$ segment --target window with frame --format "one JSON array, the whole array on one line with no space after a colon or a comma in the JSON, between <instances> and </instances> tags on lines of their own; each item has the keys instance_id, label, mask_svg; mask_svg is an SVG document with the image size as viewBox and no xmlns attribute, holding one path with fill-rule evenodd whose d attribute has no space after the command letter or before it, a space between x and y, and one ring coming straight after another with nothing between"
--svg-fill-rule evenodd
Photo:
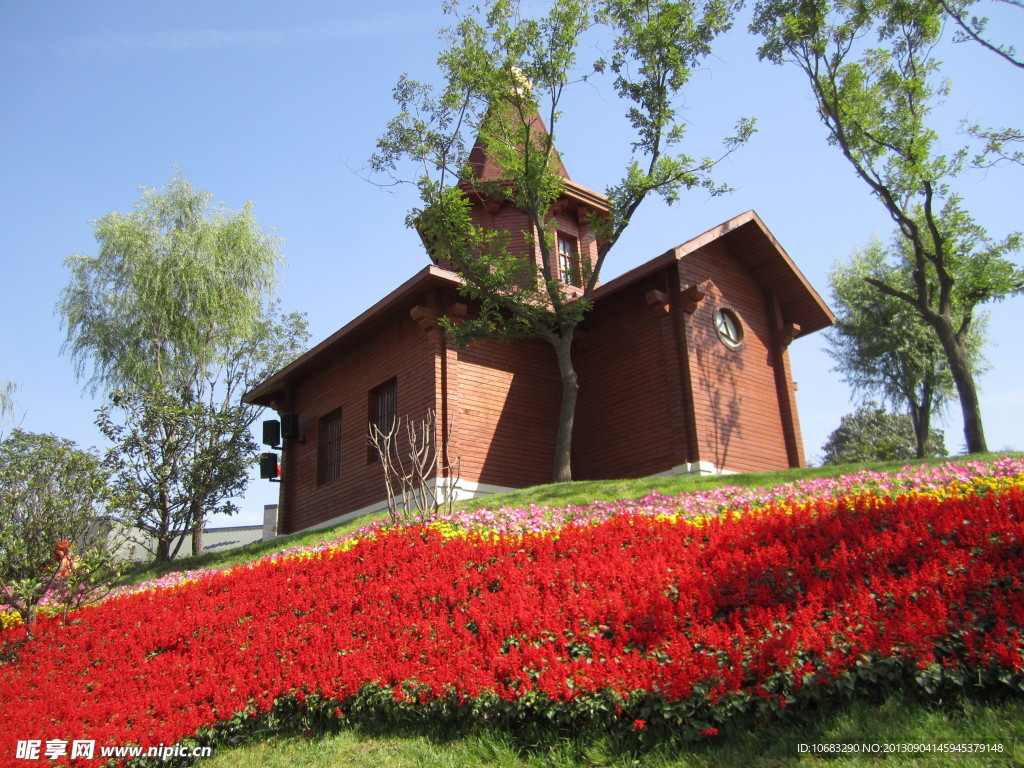
<instances>
[{"instance_id":1,"label":"window with frame","mask_svg":"<svg viewBox=\"0 0 1024 768\"><path fill-rule=\"evenodd\" d=\"M715 312L714 319L714 327L719 337L723 344L732 349L738 348L742 343L744 334L743 330L743 326L737 314L729 309L720 309Z\"/></svg>"},{"instance_id":2,"label":"window with frame","mask_svg":"<svg viewBox=\"0 0 1024 768\"><path fill-rule=\"evenodd\" d=\"M579 256L578 242L576 238L559 231L556 236L560 275L563 284L580 287L582 283Z\"/></svg>"},{"instance_id":3,"label":"window with frame","mask_svg":"<svg viewBox=\"0 0 1024 768\"><path fill-rule=\"evenodd\" d=\"M342 429L342 411L340 408L319 419L318 430L318 447L317 480L318 484L323 484L339 479L341 475Z\"/></svg>"},{"instance_id":4,"label":"window with frame","mask_svg":"<svg viewBox=\"0 0 1024 768\"><path fill-rule=\"evenodd\" d=\"M369 394L368 410L370 424L376 427L385 435L394 430L397 417L397 379L393 378L383 384L371 390ZM380 459L375 448L372 444L368 451L368 461L372 462ZM389 446L392 454L397 453L397 433Z\"/></svg>"}]
</instances>

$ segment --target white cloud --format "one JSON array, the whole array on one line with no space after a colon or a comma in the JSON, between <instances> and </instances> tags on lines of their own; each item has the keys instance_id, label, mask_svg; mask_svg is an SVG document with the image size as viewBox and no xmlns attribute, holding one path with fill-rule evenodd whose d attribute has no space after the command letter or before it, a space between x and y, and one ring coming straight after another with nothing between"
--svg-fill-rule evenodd
<instances>
[{"instance_id":1,"label":"white cloud","mask_svg":"<svg viewBox=\"0 0 1024 768\"><path fill-rule=\"evenodd\" d=\"M44 52L48 55L99 56L127 56L158 52L180 53L234 49L261 49L279 47L291 47L348 40L371 39L395 29L396 19L373 19L357 21L341 21L268 30L198 29L123 35L109 35L74 38L64 41L49 41L42 43L25 40L0 42L0 47L14 53Z\"/></svg>"}]
</instances>

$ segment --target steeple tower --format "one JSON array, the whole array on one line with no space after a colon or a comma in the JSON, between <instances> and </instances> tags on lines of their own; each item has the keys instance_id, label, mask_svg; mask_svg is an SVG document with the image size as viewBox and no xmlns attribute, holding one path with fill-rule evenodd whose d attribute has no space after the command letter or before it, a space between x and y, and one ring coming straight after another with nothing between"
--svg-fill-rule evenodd
<instances>
[{"instance_id":1,"label":"steeple tower","mask_svg":"<svg viewBox=\"0 0 1024 768\"><path fill-rule=\"evenodd\" d=\"M553 245L550 254L550 275L564 284L569 294L582 293L598 257L598 243L590 223L591 218L607 216L610 210L607 197L572 181L557 149L552 147L554 172L562 179L562 194L552 206L545 227ZM507 176L493 153L487 151L484 141L479 136L469 155L469 176L459 183L471 202L473 219L478 225L491 230L509 232L509 250L536 267L539 274L543 257L536 225L528 213L503 196L488 194L487 188L502 182ZM531 144L542 147L549 131L537 113L528 125ZM452 265L442 258L437 265L451 270Z\"/></svg>"}]
</instances>

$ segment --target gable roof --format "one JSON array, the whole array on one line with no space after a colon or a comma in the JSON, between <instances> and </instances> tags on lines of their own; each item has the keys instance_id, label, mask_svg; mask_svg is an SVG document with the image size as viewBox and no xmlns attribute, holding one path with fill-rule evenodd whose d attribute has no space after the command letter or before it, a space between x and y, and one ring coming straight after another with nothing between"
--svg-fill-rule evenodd
<instances>
[{"instance_id":1,"label":"gable roof","mask_svg":"<svg viewBox=\"0 0 1024 768\"><path fill-rule=\"evenodd\" d=\"M800 328L797 338L831 326L834 322L834 315L817 292L771 233L755 211L749 210L689 240L658 257L629 271L598 288L592 297L596 301L696 252L714 242L723 244L763 289L775 294L779 299L785 323L796 323Z\"/></svg>"},{"instance_id":2,"label":"gable roof","mask_svg":"<svg viewBox=\"0 0 1024 768\"><path fill-rule=\"evenodd\" d=\"M323 365L327 359L332 359L340 352L373 332L377 321L390 314L406 310L409 301L430 288L444 285L457 286L462 284L461 278L455 273L436 266L428 266L327 338L245 394L242 399L248 403L268 406L275 397L285 391L292 381L308 374Z\"/></svg>"}]
</instances>

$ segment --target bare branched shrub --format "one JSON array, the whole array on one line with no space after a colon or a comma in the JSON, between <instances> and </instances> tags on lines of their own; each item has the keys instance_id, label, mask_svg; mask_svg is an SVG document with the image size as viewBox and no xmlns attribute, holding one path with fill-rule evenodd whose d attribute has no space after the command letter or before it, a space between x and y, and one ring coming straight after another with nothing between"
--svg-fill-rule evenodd
<instances>
[{"instance_id":1,"label":"bare branched shrub","mask_svg":"<svg viewBox=\"0 0 1024 768\"><path fill-rule=\"evenodd\" d=\"M436 412L430 408L425 418L414 424L407 416L393 420L386 431L376 424L370 424L369 443L376 451L384 470L389 513L393 524L426 523L442 511L451 512L454 506L460 474L460 457L451 460L449 451L454 419L450 423L440 452L436 445ZM398 440L403 428L408 438L407 452L403 455L398 449Z\"/></svg>"}]
</instances>

